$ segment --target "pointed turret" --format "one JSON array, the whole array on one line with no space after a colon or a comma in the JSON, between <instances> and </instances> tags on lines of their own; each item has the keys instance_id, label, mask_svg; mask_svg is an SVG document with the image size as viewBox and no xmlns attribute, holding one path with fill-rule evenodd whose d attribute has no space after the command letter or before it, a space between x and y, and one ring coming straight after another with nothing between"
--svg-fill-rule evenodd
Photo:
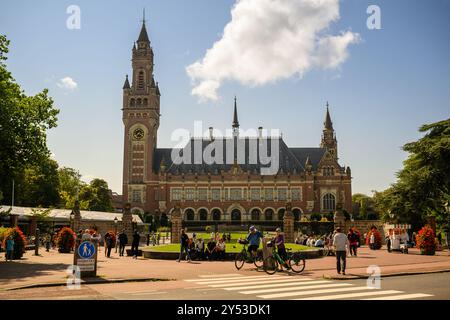
<instances>
[{"instance_id":1,"label":"pointed turret","mask_svg":"<svg viewBox=\"0 0 450 320\"><path fill-rule=\"evenodd\" d=\"M137 41L138 43L140 42L144 42L149 43L150 41L147 32L145 24L145 10L144 8L143 15L143 21L141 30Z\"/></svg>"},{"instance_id":2,"label":"pointed turret","mask_svg":"<svg viewBox=\"0 0 450 320\"><path fill-rule=\"evenodd\" d=\"M330 114L329 111L329 106L328 101L326 105L327 108L325 120L324 125L325 129L332 130L333 130L333 127Z\"/></svg>"},{"instance_id":3,"label":"pointed turret","mask_svg":"<svg viewBox=\"0 0 450 320\"><path fill-rule=\"evenodd\" d=\"M128 75L126 75L126 77L123 87L123 89L130 89L130 83L129 85Z\"/></svg>"}]
</instances>

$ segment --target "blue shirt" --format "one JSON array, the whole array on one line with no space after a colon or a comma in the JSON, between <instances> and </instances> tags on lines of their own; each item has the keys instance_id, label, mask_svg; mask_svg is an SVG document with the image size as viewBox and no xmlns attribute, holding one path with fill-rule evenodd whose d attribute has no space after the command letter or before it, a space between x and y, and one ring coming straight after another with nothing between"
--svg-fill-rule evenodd
<instances>
[{"instance_id":1,"label":"blue shirt","mask_svg":"<svg viewBox=\"0 0 450 320\"><path fill-rule=\"evenodd\" d=\"M9 251L13 251L14 249L14 240L9 239L8 241L7 239L7 243L6 250Z\"/></svg>"},{"instance_id":2,"label":"blue shirt","mask_svg":"<svg viewBox=\"0 0 450 320\"><path fill-rule=\"evenodd\" d=\"M256 233L249 233L247 237L247 241L248 240L250 245L255 245L259 246L260 244L260 239L264 237L263 236L259 231L254 232Z\"/></svg>"}]
</instances>

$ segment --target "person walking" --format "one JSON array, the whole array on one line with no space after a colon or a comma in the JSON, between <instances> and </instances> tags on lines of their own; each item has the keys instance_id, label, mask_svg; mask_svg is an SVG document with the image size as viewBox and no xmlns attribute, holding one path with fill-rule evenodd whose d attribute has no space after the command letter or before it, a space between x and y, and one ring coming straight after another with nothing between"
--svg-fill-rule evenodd
<instances>
[{"instance_id":1,"label":"person walking","mask_svg":"<svg viewBox=\"0 0 450 320\"><path fill-rule=\"evenodd\" d=\"M335 234L333 238L333 245L335 250L337 266L337 273L341 275L341 270L343 275L345 276L347 247L349 246L349 242L347 237L343 232L342 234L341 229L342 228L338 227Z\"/></svg>"},{"instance_id":2,"label":"person walking","mask_svg":"<svg viewBox=\"0 0 450 320\"><path fill-rule=\"evenodd\" d=\"M108 237L105 236L106 254L107 258L110 258L111 250L112 249L114 245L114 241L113 236L109 233L108 232Z\"/></svg>"},{"instance_id":3,"label":"person walking","mask_svg":"<svg viewBox=\"0 0 450 320\"><path fill-rule=\"evenodd\" d=\"M140 236L137 230L135 230L133 235L131 251L133 256L133 259L137 259L137 258L139 251Z\"/></svg>"},{"instance_id":4,"label":"person walking","mask_svg":"<svg viewBox=\"0 0 450 320\"><path fill-rule=\"evenodd\" d=\"M353 256L353 254L356 258L357 254L358 238L358 237L356 233L354 232L352 228L350 228L348 233L347 237L349 241L349 247L350 255Z\"/></svg>"},{"instance_id":5,"label":"person walking","mask_svg":"<svg viewBox=\"0 0 450 320\"><path fill-rule=\"evenodd\" d=\"M122 230L118 237L119 241L119 256L124 256L124 254L125 248L128 242L128 238L125 232L125 230Z\"/></svg>"},{"instance_id":6,"label":"person walking","mask_svg":"<svg viewBox=\"0 0 450 320\"><path fill-rule=\"evenodd\" d=\"M189 247L188 249L189 243L189 238L184 229L181 229L180 246L180 252L179 257L176 262L180 262L182 257L183 252L187 253L186 254L186 258L188 259L188 262L191 262L191 258L189 252Z\"/></svg>"},{"instance_id":7,"label":"person walking","mask_svg":"<svg viewBox=\"0 0 450 320\"><path fill-rule=\"evenodd\" d=\"M6 253L5 258L6 256L6 261L10 260L11 261L13 260L14 246L14 240L12 236L10 236L8 240L6 242Z\"/></svg>"}]
</instances>

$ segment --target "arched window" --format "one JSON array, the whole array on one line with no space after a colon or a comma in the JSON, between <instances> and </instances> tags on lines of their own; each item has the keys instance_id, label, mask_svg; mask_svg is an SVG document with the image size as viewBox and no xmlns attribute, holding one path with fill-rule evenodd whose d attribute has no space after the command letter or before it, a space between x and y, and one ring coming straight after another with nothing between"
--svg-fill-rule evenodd
<instances>
[{"instance_id":1,"label":"arched window","mask_svg":"<svg viewBox=\"0 0 450 320\"><path fill-rule=\"evenodd\" d=\"M200 220L205 221L207 220L207 215L208 213L206 209L200 209L199 212L199 216Z\"/></svg>"},{"instance_id":2,"label":"arched window","mask_svg":"<svg viewBox=\"0 0 450 320\"><path fill-rule=\"evenodd\" d=\"M194 220L194 211L191 209L187 209L185 212L186 220L190 221Z\"/></svg>"},{"instance_id":3,"label":"arched window","mask_svg":"<svg viewBox=\"0 0 450 320\"><path fill-rule=\"evenodd\" d=\"M323 200L322 206L324 211L325 210L329 211L329 210L333 211L335 210L336 202L334 194L328 193L323 196Z\"/></svg>"},{"instance_id":4,"label":"arched window","mask_svg":"<svg viewBox=\"0 0 450 320\"><path fill-rule=\"evenodd\" d=\"M221 213L219 209L214 209L212 212L212 217L214 221L220 221L221 219Z\"/></svg>"},{"instance_id":5,"label":"arched window","mask_svg":"<svg viewBox=\"0 0 450 320\"><path fill-rule=\"evenodd\" d=\"M300 219L301 214L301 210L296 208L297 209L293 209L292 211L294 216L295 221L299 221Z\"/></svg>"},{"instance_id":6,"label":"arched window","mask_svg":"<svg viewBox=\"0 0 450 320\"><path fill-rule=\"evenodd\" d=\"M265 220L269 221L273 220L274 211L271 209L266 209L265 212Z\"/></svg>"},{"instance_id":7,"label":"arched window","mask_svg":"<svg viewBox=\"0 0 450 320\"><path fill-rule=\"evenodd\" d=\"M234 221L240 221L241 219L241 213L239 209L234 209L233 211L232 209L231 216L231 220Z\"/></svg>"},{"instance_id":8,"label":"arched window","mask_svg":"<svg viewBox=\"0 0 450 320\"><path fill-rule=\"evenodd\" d=\"M278 220L283 220L285 212L285 210L286 209L282 208L278 210Z\"/></svg>"},{"instance_id":9,"label":"arched window","mask_svg":"<svg viewBox=\"0 0 450 320\"><path fill-rule=\"evenodd\" d=\"M131 99L130 102L130 106L133 107L135 106L135 99Z\"/></svg>"},{"instance_id":10,"label":"arched window","mask_svg":"<svg viewBox=\"0 0 450 320\"><path fill-rule=\"evenodd\" d=\"M140 71L138 75L138 89L144 89L144 72L142 71Z\"/></svg>"},{"instance_id":11,"label":"arched window","mask_svg":"<svg viewBox=\"0 0 450 320\"><path fill-rule=\"evenodd\" d=\"M251 213L251 220L258 221L260 217L260 211L257 209L253 209Z\"/></svg>"}]
</instances>

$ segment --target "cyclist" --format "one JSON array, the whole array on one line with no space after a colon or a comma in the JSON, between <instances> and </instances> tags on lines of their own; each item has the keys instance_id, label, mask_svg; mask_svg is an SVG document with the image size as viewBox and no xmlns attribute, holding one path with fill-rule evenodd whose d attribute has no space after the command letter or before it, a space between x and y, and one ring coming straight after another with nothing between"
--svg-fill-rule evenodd
<instances>
[{"instance_id":1,"label":"cyclist","mask_svg":"<svg viewBox=\"0 0 450 320\"><path fill-rule=\"evenodd\" d=\"M260 242L263 237L263 236L260 231L259 231L254 227L256 226L251 226L249 230L249 235L248 233L247 239L249 242L248 250L253 257L256 257L257 251L260 245Z\"/></svg>"},{"instance_id":2,"label":"cyclist","mask_svg":"<svg viewBox=\"0 0 450 320\"><path fill-rule=\"evenodd\" d=\"M276 236L273 240L276 246L277 246L277 250L279 255L283 260L285 264L286 268L288 265L286 261L287 261L287 254L284 242L284 237L282 233L280 228L276 228Z\"/></svg>"}]
</instances>

